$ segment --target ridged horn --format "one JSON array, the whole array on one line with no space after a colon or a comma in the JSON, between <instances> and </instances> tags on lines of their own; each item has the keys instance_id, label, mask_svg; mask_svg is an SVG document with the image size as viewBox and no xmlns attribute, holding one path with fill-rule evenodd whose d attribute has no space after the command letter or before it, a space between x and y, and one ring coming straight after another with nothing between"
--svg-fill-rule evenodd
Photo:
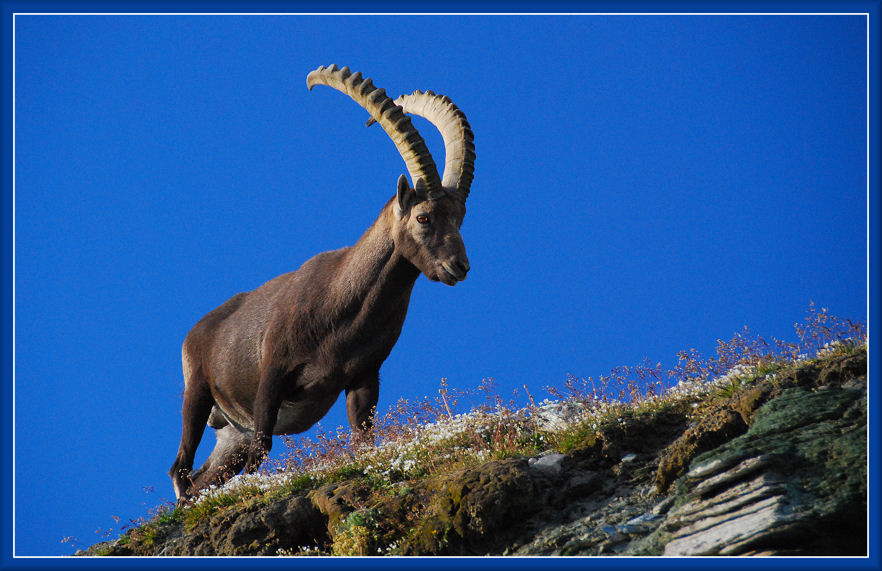
<instances>
[{"instance_id":1,"label":"ridged horn","mask_svg":"<svg viewBox=\"0 0 882 571\"><path fill-rule=\"evenodd\" d=\"M370 114L372 119L380 124L392 140L401 156L404 160L414 188L421 178L427 190L427 198L434 199L445 194L435 163L423 139L402 108L386 95L385 90L376 88L370 78L363 78L360 72L351 73L348 67L339 68L333 64L328 67L322 66L307 75L307 86L310 90L316 85L325 85L347 94Z\"/></svg>"},{"instance_id":2,"label":"ridged horn","mask_svg":"<svg viewBox=\"0 0 882 571\"><path fill-rule=\"evenodd\" d=\"M475 150L473 133L464 113L447 96L437 95L431 91L423 92L418 90L409 95L401 95L394 102L403 109L405 113L421 116L433 124L441 133L445 147L445 165L442 180L442 185L445 191L454 193L464 204L468 196L474 174Z\"/></svg>"}]
</instances>

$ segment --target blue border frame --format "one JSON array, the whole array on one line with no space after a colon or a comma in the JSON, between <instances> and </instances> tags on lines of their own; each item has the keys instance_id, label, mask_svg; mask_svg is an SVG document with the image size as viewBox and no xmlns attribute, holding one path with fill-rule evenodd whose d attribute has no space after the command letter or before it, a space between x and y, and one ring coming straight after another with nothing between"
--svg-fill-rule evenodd
<instances>
[{"instance_id":1,"label":"blue border frame","mask_svg":"<svg viewBox=\"0 0 882 571\"><path fill-rule=\"evenodd\" d=\"M355 561L346 558L248 559L230 558L134 559L12 558L12 312L13 308L12 243L12 78L13 12L400 12L667 12L762 13L785 12L869 12L870 100L870 150L878 155L880 129L879 66L880 0L847 2L819 1L669 2L665 1L619 2L555 1L551 2L451 1L418 3L400 0L386 0L380 3L336 2L291 2L175 1L131 2L120 0L82 2L76 1L2 0L2 103L2 229L0 233L2 265L2 334L2 440L2 498L0 510L0 569L39 569L70 568L78 569L153 568L179 569L206 568L290 568L345 569L354 565L397 569L416 567L435 569L454 567L461 569L485 568L526 569L552 567L556 569L602 569L655 568L702 569L712 566L722 569L750 566L755 569L776 568L821 569L879 569L879 479L870 482L870 558L729 559L725 558L660 559L572 558L513 558L495 559L473 558L372 558ZM871 411L880 411L878 343L877 327L882 316L878 302L869 306ZM879 245L880 191L878 157L870 155L869 243ZM872 249L869 261L869 300L880 300L878 247ZM870 442L878 444L880 427L877 413L870 416ZM879 475L878 447L870 450L870 475Z\"/></svg>"}]
</instances>

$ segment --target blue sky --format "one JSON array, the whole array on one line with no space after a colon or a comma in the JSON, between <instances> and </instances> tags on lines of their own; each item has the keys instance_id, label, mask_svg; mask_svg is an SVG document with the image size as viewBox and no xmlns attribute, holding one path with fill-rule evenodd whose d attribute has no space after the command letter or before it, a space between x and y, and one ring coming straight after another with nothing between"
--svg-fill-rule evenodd
<instances>
[{"instance_id":1,"label":"blue sky","mask_svg":"<svg viewBox=\"0 0 882 571\"><path fill-rule=\"evenodd\" d=\"M492 377L503 397L525 384L543 399L542 387L643 361L674 365L677 351L694 347L706 353L745 325L761 335L790 339L812 300L842 318L867 319L866 18L855 16L17 16L15 24L15 546L17 555L67 554L102 539L96 530L114 528L174 495L167 474L180 439L180 345L192 324L231 296L296 268L313 254L355 243L393 193L405 165L381 128L365 129L366 113L350 99L328 88L305 89L306 74L320 65L350 65L393 95L421 89L447 94L465 111L475 133L477 167L462 231L472 268L467 280L453 288L419 278L400 340L381 371L381 411L402 397L434 396L441 378L464 390ZM426 122L414 121L442 165L441 139ZM322 423L328 429L346 423L340 401Z\"/></svg>"}]
</instances>

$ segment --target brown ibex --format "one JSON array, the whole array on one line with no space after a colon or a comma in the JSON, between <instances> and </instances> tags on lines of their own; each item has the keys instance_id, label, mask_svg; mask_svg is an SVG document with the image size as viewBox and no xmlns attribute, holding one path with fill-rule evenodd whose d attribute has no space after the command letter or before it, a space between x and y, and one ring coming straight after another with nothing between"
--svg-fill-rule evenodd
<instances>
[{"instance_id":1,"label":"brown ibex","mask_svg":"<svg viewBox=\"0 0 882 571\"><path fill-rule=\"evenodd\" d=\"M370 429L379 390L379 369L399 337L416 278L421 274L451 286L464 279L470 267L460 233L474 168L474 137L463 113L447 97L417 90L394 101L359 73L333 65L310 72L306 86L327 85L349 95L371 115L368 125L378 122L390 136L406 164L413 186L401 174L395 194L355 245L315 255L295 271L273 279L252 291L236 295L201 319L186 336L182 349L184 381L182 439L170 474L178 500L183 502L201 488L226 481L237 473L257 471L272 445L272 435L304 432L322 418L344 390L347 416L355 437ZM406 113L422 116L440 129L447 157L442 178L427 147ZM202 468L192 473L194 456L207 424L216 430L217 444Z\"/></svg>"}]
</instances>

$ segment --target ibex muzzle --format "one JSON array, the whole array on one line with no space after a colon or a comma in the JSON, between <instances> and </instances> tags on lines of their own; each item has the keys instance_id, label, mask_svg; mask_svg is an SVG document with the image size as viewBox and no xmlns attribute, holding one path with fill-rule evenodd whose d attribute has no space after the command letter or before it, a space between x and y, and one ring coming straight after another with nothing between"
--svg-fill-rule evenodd
<instances>
[{"instance_id":1,"label":"ibex muzzle","mask_svg":"<svg viewBox=\"0 0 882 571\"><path fill-rule=\"evenodd\" d=\"M452 286L465 278L470 268L460 231L474 170L474 137L464 115L447 97L419 91L392 100L360 74L332 65L309 73L306 86L327 85L348 95L370 113L369 125L377 121L391 137L407 166L413 185L401 174L395 193L356 245L315 255L295 271L275 278L250 292L238 294L202 318L188 334L181 349L185 382L181 444L170 473L178 501L184 501L201 488L222 483L242 470L256 471L272 446L272 435L298 433L310 428L325 415L341 393L345 393L348 420L356 437L370 430L379 390L379 369L399 337L415 280L420 274ZM421 115L438 128L444 141L446 159L443 177L439 175L428 148L406 114ZM217 444L205 464L193 473L194 454L207 424L216 430Z\"/></svg>"}]
</instances>

